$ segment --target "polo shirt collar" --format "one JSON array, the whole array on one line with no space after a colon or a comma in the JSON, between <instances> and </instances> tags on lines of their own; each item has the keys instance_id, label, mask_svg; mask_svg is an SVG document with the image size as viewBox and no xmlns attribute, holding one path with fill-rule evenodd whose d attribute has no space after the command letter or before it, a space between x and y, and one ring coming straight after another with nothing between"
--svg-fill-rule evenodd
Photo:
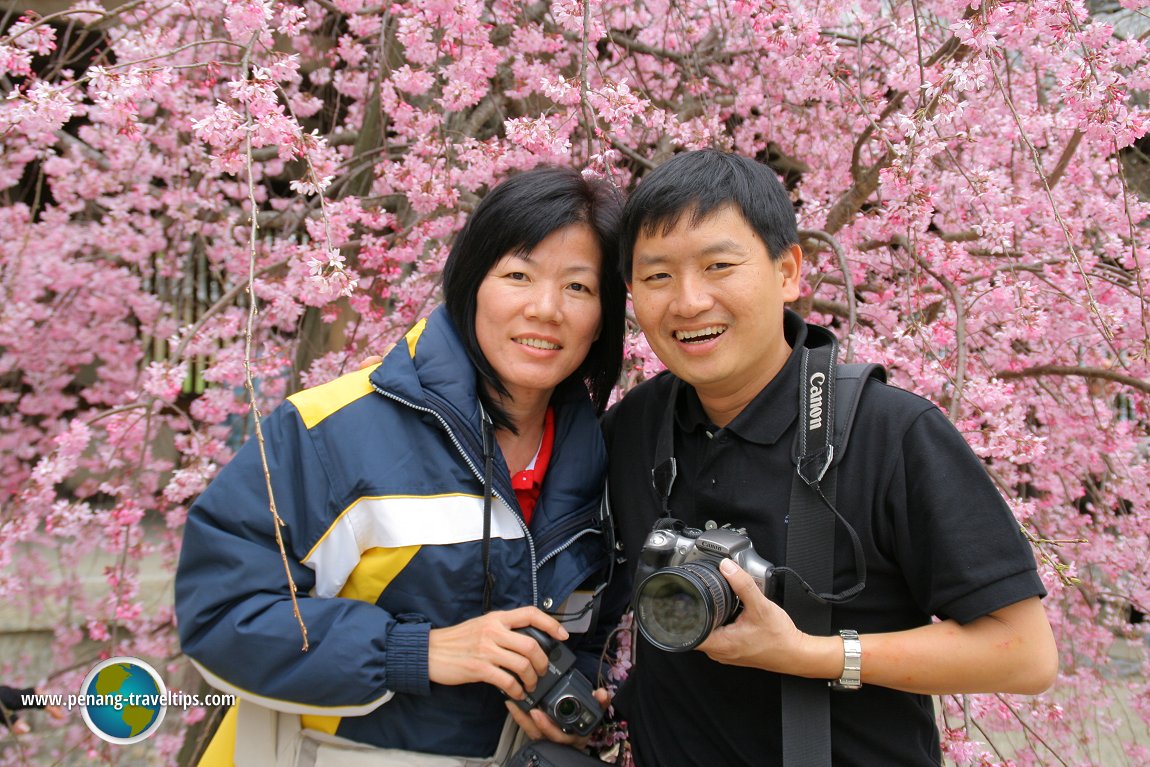
<instances>
[{"instance_id":1,"label":"polo shirt collar","mask_svg":"<svg viewBox=\"0 0 1150 767\"><path fill-rule=\"evenodd\" d=\"M807 338L806 322L790 309L784 311L784 335L792 350L783 368L725 428L745 441L766 445L776 444L795 419L798 408L798 385L800 362L800 351ZM682 382L676 410L676 424L686 434L700 428L713 433L720 429L710 421L693 387Z\"/></svg>"}]
</instances>

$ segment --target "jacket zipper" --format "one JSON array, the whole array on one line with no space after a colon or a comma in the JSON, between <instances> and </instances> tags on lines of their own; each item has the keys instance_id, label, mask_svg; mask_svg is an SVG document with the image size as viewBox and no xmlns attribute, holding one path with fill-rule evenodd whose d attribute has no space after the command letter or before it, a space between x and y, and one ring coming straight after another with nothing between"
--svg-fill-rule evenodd
<instances>
[{"instance_id":1,"label":"jacket zipper","mask_svg":"<svg viewBox=\"0 0 1150 767\"><path fill-rule=\"evenodd\" d=\"M549 552L539 560L537 567L539 570L550 560L567 549L583 536L590 534L600 534L599 528L589 527L581 530L573 536L569 538L561 545L555 549Z\"/></svg>"},{"instance_id":2,"label":"jacket zipper","mask_svg":"<svg viewBox=\"0 0 1150 767\"><path fill-rule=\"evenodd\" d=\"M427 413L436 418L467 465L480 484L484 485L484 476L471 459L444 416L436 410L417 405L403 398L384 390L372 382L373 389L379 394L419 412ZM525 523L519 515L514 515L523 531L529 547L531 562L532 601L534 606L539 606L539 601L537 577L536 551L534 542ZM496 497L510 507L510 505L502 495L496 493Z\"/></svg>"}]
</instances>

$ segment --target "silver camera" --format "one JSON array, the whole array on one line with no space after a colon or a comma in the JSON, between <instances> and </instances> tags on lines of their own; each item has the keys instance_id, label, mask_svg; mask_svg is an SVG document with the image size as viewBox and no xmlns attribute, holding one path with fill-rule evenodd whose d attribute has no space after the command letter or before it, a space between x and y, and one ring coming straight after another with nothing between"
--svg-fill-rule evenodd
<instances>
[{"instance_id":1,"label":"silver camera","mask_svg":"<svg viewBox=\"0 0 1150 767\"><path fill-rule=\"evenodd\" d=\"M725 526L705 531L687 527L680 520L664 519L658 522L647 538L641 551L636 575L635 620L644 637L653 645L665 651L676 652L691 650L704 641L713 629L730 621L741 604L717 566L724 559L732 559L749 574L764 595L772 596L774 566L755 552L745 530Z\"/></svg>"}]
</instances>

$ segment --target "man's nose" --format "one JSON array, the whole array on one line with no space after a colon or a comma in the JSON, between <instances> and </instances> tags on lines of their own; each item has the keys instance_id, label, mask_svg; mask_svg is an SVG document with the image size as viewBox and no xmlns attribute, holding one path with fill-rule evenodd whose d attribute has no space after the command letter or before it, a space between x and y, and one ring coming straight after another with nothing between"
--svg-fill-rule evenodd
<instances>
[{"instance_id":1,"label":"man's nose","mask_svg":"<svg viewBox=\"0 0 1150 767\"><path fill-rule=\"evenodd\" d=\"M692 276L684 276L679 281L672 308L677 315L683 317L693 317L709 309L713 306L714 301L710 291L704 281Z\"/></svg>"}]
</instances>

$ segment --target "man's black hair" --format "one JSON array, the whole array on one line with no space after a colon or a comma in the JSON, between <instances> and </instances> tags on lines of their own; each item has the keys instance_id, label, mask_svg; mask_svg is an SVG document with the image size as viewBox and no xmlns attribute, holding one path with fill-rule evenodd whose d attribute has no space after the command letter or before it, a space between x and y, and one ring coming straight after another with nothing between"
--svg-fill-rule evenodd
<instances>
[{"instance_id":1,"label":"man's black hair","mask_svg":"<svg viewBox=\"0 0 1150 767\"><path fill-rule=\"evenodd\" d=\"M592 344L585 360L572 377L582 379L599 413L603 412L621 371L625 315L626 288L619 276L617 237L622 201L618 190L607 180L587 178L572 168L545 166L514 175L491 190L477 206L455 240L444 267L443 280L446 309L460 335L479 378L479 398L497 427L516 431L505 411L490 391L506 396L510 394L481 350L476 333L477 290L492 267L507 253L527 254L550 234L572 224L587 224L595 233L601 254L599 297L602 312L600 336Z\"/></svg>"},{"instance_id":2,"label":"man's black hair","mask_svg":"<svg viewBox=\"0 0 1150 767\"><path fill-rule=\"evenodd\" d=\"M620 258L621 273L628 284L631 280L634 244L640 235L669 234L684 215L689 215L688 224L692 228L727 205L734 205L747 223L764 242L772 259L779 260L790 246L798 242L796 218L788 193L772 169L747 157L705 148L676 155L643 178L625 206L621 223Z\"/></svg>"}]
</instances>

